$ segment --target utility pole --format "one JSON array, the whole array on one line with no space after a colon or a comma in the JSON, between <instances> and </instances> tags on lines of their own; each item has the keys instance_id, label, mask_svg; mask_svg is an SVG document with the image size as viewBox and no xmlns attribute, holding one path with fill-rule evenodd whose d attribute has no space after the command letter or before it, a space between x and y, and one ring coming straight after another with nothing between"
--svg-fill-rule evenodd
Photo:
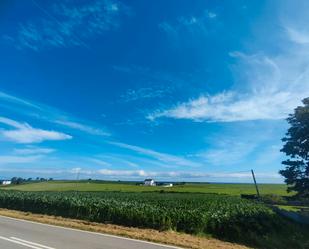
<instances>
[{"instance_id":1,"label":"utility pole","mask_svg":"<svg viewBox=\"0 0 309 249\"><path fill-rule=\"evenodd\" d=\"M78 188L78 183L80 175L80 171L79 167L76 171L76 192Z\"/></svg>"},{"instance_id":2,"label":"utility pole","mask_svg":"<svg viewBox=\"0 0 309 249\"><path fill-rule=\"evenodd\" d=\"M80 171L78 169L76 177L76 181L79 181Z\"/></svg>"},{"instance_id":3,"label":"utility pole","mask_svg":"<svg viewBox=\"0 0 309 249\"><path fill-rule=\"evenodd\" d=\"M255 176L253 169L251 169L251 171L254 182L257 194L257 197L260 198L260 195L258 187Z\"/></svg>"}]
</instances>

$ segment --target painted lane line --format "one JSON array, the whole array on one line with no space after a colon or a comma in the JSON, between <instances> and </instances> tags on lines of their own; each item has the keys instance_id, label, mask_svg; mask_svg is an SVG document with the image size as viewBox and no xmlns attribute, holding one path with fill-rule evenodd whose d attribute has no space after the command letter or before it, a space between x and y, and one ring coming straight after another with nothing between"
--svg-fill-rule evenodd
<instances>
[{"instance_id":1,"label":"painted lane line","mask_svg":"<svg viewBox=\"0 0 309 249\"><path fill-rule=\"evenodd\" d=\"M11 242L17 244L30 248L35 249L43 249L39 247L38 247L23 243L23 242L16 241L5 237L0 236L0 239Z\"/></svg>"},{"instance_id":2,"label":"painted lane line","mask_svg":"<svg viewBox=\"0 0 309 249\"><path fill-rule=\"evenodd\" d=\"M29 241L14 237L10 237L11 239L25 243L35 246L42 248L49 249L55 249L55 248L47 246L37 243L36 243Z\"/></svg>"}]
</instances>

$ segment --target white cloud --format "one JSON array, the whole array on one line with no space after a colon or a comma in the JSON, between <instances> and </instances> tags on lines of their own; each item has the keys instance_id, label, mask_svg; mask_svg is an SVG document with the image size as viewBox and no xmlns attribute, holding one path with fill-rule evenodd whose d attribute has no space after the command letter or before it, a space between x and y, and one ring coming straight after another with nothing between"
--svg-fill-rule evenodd
<instances>
[{"instance_id":1,"label":"white cloud","mask_svg":"<svg viewBox=\"0 0 309 249\"><path fill-rule=\"evenodd\" d=\"M0 106L10 110L16 113L29 116L40 120L54 124L58 124L68 128L81 131L89 134L101 136L110 136L111 134L102 128L97 128L97 127L86 124L82 121L71 121L77 119L70 115L59 110L43 104L39 103L35 103L32 101L25 100L11 95L9 95L0 91ZM17 128L18 123L12 120L10 121L6 120L6 122L15 122L13 125Z\"/></svg>"},{"instance_id":2,"label":"white cloud","mask_svg":"<svg viewBox=\"0 0 309 249\"><path fill-rule=\"evenodd\" d=\"M16 129L12 129L4 130L5 129L0 130L0 133L4 138L17 143L38 143L42 142L46 140L65 140L70 139L73 137L71 136L60 132L49 130L45 130L31 127L29 124L25 123L20 123L16 121L7 118L1 117L0 118L0 123L7 125Z\"/></svg>"},{"instance_id":3,"label":"white cloud","mask_svg":"<svg viewBox=\"0 0 309 249\"><path fill-rule=\"evenodd\" d=\"M255 159L254 161L255 165L264 167L266 166L270 167L273 165L279 164L278 162L284 161L285 157L281 151L280 153L280 150L282 147L281 143L280 145L271 145L263 147L258 155Z\"/></svg>"},{"instance_id":4,"label":"white cloud","mask_svg":"<svg viewBox=\"0 0 309 249\"><path fill-rule=\"evenodd\" d=\"M108 162L106 162L102 160L94 158L89 158L89 162L90 161L96 164L96 165L105 166L110 166L112 165Z\"/></svg>"},{"instance_id":5,"label":"white cloud","mask_svg":"<svg viewBox=\"0 0 309 249\"><path fill-rule=\"evenodd\" d=\"M205 12L207 13L207 16L211 19L218 17L217 16L217 14L213 12L209 11Z\"/></svg>"},{"instance_id":6,"label":"white cloud","mask_svg":"<svg viewBox=\"0 0 309 249\"><path fill-rule=\"evenodd\" d=\"M129 166L134 168L138 168L140 166L138 164L125 160L121 160L123 163Z\"/></svg>"},{"instance_id":7,"label":"white cloud","mask_svg":"<svg viewBox=\"0 0 309 249\"><path fill-rule=\"evenodd\" d=\"M201 15L184 16L180 16L177 20L171 23L166 21L163 22L158 25L159 29L166 33L169 36L174 39L178 39L180 34L187 32L186 36L181 37L183 38L185 37L189 34L200 35L198 36L208 34L210 30L213 30L213 24L215 23L211 22L216 19L217 15L216 13L208 10L205 10L203 14Z\"/></svg>"},{"instance_id":8,"label":"white cloud","mask_svg":"<svg viewBox=\"0 0 309 249\"><path fill-rule=\"evenodd\" d=\"M36 51L47 48L52 47L82 46L87 47L85 41L93 36L102 34L107 31L117 29L120 24L120 16L130 14L129 8L122 3L117 1L112 1L106 0L100 1L96 0L90 2L77 4L73 1L68 1L45 6L37 1L32 1L33 7L40 11L44 17L40 18L35 18L24 23L20 24L16 34L5 35L6 40L10 40L10 42L20 49L27 48Z\"/></svg>"},{"instance_id":9,"label":"white cloud","mask_svg":"<svg viewBox=\"0 0 309 249\"><path fill-rule=\"evenodd\" d=\"M121 153L111 154L102 154L96 155L96 157L110 163L112 167L122 167L141 168L145 167L150 168L154 168L158 169L159 168L163 169L172 168L176 169L179 168L179 165L174 164L167 162L161 161L154 157L150 156L143 156L139 155L139 153L136 155L124 153L119 152Z\"/></svg>"},{"instance_id":10,"label":"white cloud","mask_svg":"<svg viewBox=\"0 0 309 249\"><path fill-rule=\"evenodd\" d=\"M234 141L232 139L224 142L224 144L216 144L216 146L215 147L204 152L202 152L196 155L197 156L202 159L206 161L207 164L215 166L221 166L226 165L228 166L235 165L239 164L244 161L247 161L247 157L257 147L257 143L254 143Z\"/></svg>"},{"instance_id":11,"label":"white cloud","mask_svg":"<svg viewBox=\"0 0 309 249\"><path fill-rule=\"evenodd\" d=\"M3 92L0 92L0 99L5 101L20 105L27 106L38 109L40 109L40 107L33 103L23 99L18 98L14 96L7 94Z\"/></svg>"},{"instance_id":12,"label":"white cloud","mask_svg":"<svg viewBox=\"0 0 309 249\"><path fill-rule=\"evenodd\" d=\"M14 149L14 153L17 154L23 155L27 155L44 154L49 154L54 152L55 150L56 149L48 148L31 147L26 147L28 148L18 149Z\"/></svg>"},{"instance_id":13,"label":"white cloud","mask_svg":"<svg viewBox=\"0 0 309 249\"><path fill-rule=\"evenodd\" d=\"M163 109L157 109L146 117L152 120L163 117L178 119L188 119L196 121L215 122L228 122L254 120L278 120L286 118L289 113L293 112L294 108L301 104L302 99L309 96L309 30L305 27L309 20L308 16L305 10L308 8L308 2L301 0L298 6L289 2L279 4L278 12L282 14L278 24L282 29L274 30L272 35L267 40L278 45L276 50L261 46L255 53L247 54L240 52L231 52L230 55L236 62L230 65L234 78L234 82L230 88L223 91L212 94L205 92L186 101ZM198 23L198 18L190 19L186 18L182 20L183 25L192 27ZM260 44L255 44L255 48Z\"/></svg>"},{"instance_id":14,"label":"white cloud","mask_svg":"<svg viewBox=\"0 0 309 249\"><path fill-rule=\"evenodd\" d=\"M138 168L139 166L140 165L131 161L132 160L136 161L141 159L142 158L137 158L130 156L128 157L131 159L123 159L126 158L126 155L122 154L110 154L108 155L100 155L96 156L101 159L98 160L104 160L104 162L108 161L110 167L112 165L123 166L127 166L135 168ZM145 165L144 163L143 165Z\"/></svg>"},{"instance_id":15,"label":"white cloud","mask_svg":"<svg viewBox=\"0 0 309 249\"><path fill-rule=\"evenodd\" d=\"M250 171L246 172L241 172L237 173L237 172L226 173L222 172L214 173L210 173L208 176L211 178L231 178L229 179L236 178L246 178L252 180L252 175ZM270 179L280 179L282 178L278 173L274 172L257 172L259 173L255 173L255 176L259 178Z\"/></svg>"},{"instance_id":16,"label":"white cloud","mask_svg":"<svg viewBox=\"0 0 309 249\"><path fill-rule=\"evenodd\" d=\"M0 165L13 164L29 163L33 163L33 162L37 161L43 157L39 155L35 155L37 156L0 156Z\"/></svg>"},{"instance_id":17,"label":"white cloud","mask_svg":"<svg viewBox=\"0 0 309 249\"><path fill-rule=\"evenodd\" d=\"M73 169L69 170L70 173L77 174L81 172L82 168L78 167L74 168L71 168Z\"/></svg>"},{"instance_id":18,"label":"white cloud","mask_svg":"<svg viewBox=\"0 0 309 249\"><path fill-rule=\"evenodd\" d=\"M26 127L22 129L1 131L2 136L3 136L9 140L19 143L38 143L42 142L46 140L65 140L73 138L69 135L62 133L54 131L49 131L40 129L36 129L29 126L26 129Z\"/></svg>"},{"instance_id":19,"label":"white cloud","mask_svg":"<svg viewBox=\"0 0 309 249\"><path fill-rule=\"evenodd\" d=\"M148 156L152 157L158 160L163 162L168 163L179 166L183 166L198 167L202 165L200 163L189 160L183 157L158 152L153 150L147 149L140 147L123 143L119 142L109 142L110 144L123 148Z\"/></svg>"},{"instance_id":20,"label":"white cloud","mask_svg":"<svg viewBox=\"0 0 309 249\"><path fill-rule=\"evenodd\" d=\"M12 174L13 173L17 175L18 173L19 175L17 176L22 176L19 174L38 174L43 177L46 177L47 175L51 177L57 176L59 174L63 174L67 176L67 174L71 174L71 176L72 178L73 177L72 173L70 170L60 169L46 169L26 168L13 168L9 167L11 168L0 168L0 172L9 174L8 173ZM75 178L75 175L74 176Z\"/></svg>"},{"instance_id":21,"label":"white cloud","mask_svg":"<svg viewBox=\"0 0 309 249\"><path fill-rule=\"evenodd\" d=\"M24 124L22 124L18 122L4 117L0 117L0 123L10 126L15 128L20 129L24 128Z\"/></svg>"},{"instance_id":22,"label":"white cloud","mask_svg":"<svg viewBox=\"0 0 309 249\"><path fill-rule=\"evenodd\" d=\"M55 123L60 124L64 126L78 130L94 135L106 136L110 136L110 134L108 132L104 131L101 129L90 126L83 124L66 120L56 120Z\"/></svg>"},{"instance_id":23,"label":"white cloud","mask_svg":"<svg viewBox=\"0 0 309 249\"><path fill-rule=\"evenodd\" d=\"M158 26L160 30L161 30L167 34L171 37L175 39L176 37L177 39L178 33L178 27L175 26L167 22L163 22L158 25Z\"/></svg>"},{"instance_id":24,"label":"white cloud","mask_svg":"<svg viewBox=\"0 0 309 249\"><path fill-rule=\"evenodd\" d=\"M230 54L238 61L234 68L237 82L233 90L226 91L213 95L205 94L183 103L178 104L165 110L158 110L152 113L148 114L147 118L151 120L163 117L178 119L188 119L196 121L217 122L228 122L254 120L274 120L287 118L288 114L292 112L294 108L301 104L302 99L309 96L309 61L308 52L302 48L301 50L295 48L279 56L268 57L262 54L248 55L236 52Z\"/></svg>"},{"instance_id":25,"label":"white cloud","mask_svg":"<svg viewBox=\"0 0 309 249\"><path fill-rule=\"evenodd\" d=\"M203 162L211 168L215 168L218 170L225 170L233 168L239 170L243 170L254 169L258 171L267 168L268 170L277 171L279 170L280 162L282 161L283 157L280 152L281 144L281 139L284 135L286 131L286 125L282 122L247 122L245 123L239 123L228 126L224 125L225 128L221 129L219 133L208 134L204 139L205 143L204 149L202 149L198 152L191 155L192 158L196 158L198 162Z\"/></svg>"},{"instance_id":26,"label":"white cloud","mask_svg":"<svg viewBox=\"0 0 309 249\"><path fill-rule=\"evenodd\" d=\"M146 172L142 170L116 170L104 169L100 169L102 170L98 170L97 173L106 176L119 176L123 177L130 176L139 176L144 177L148 176Z\"/></svg>"},{"instance_id":27,"label":"white cloud","mask_svg":"<svg viewBox=\"0 0 309 249\"><path fill-rule=\"evenodd\" d=\"M127 90L125 94L121 96L121 98L124 102L128 102L132 101L150 99L157 98L161 98L165 96L166 94L170 92L170 88L156 87L145 87L134 90L136 89L131 89Z\"/></svg>"},{"instance_id":28,"label":"white cloud","mask_svg":"<svg viewBox=\"0 0 309 249\"><path fill-rule=\"evenodd\" d=\"M196 121L233 122L237 121L277 119L285 119L291 111L300 103L300 98L307 96L304 94L295 95L297 94L282 91L273 94L263 93L258 93L254 95L246 94L242 95L234 92L226 92L211 96L201 96L196 99L191 100L185 103L180 104L170 109L149 114L147 118L151 120L162 117L166 117L178 119L190 119Z\"/></svg>"},{"instance_id":29,"label":"white cloud","mask_svg":"<svg viewBox=\"0 0 309 249\"><path fill-rule=\"evenodd\" d=\"M308 44L309 42L309 33L305 32L307 31L302 31L304 32L291 28L287 27L286 30L288 34L288 35L291 40L292 41L296 43L303 44Z\"/></svg>"}]
</instances>

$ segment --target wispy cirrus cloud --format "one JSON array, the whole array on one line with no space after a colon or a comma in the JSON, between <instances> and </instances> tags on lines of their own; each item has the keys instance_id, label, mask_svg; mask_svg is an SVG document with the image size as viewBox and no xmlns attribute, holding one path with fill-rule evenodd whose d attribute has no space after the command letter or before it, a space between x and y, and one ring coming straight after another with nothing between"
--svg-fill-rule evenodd
<instances>
[{"instance_id":1,"label":"wispy cirrus cloud","mask_svg":"<svg viewBox=\"0 0 309 249\"><path fill-rule=\"evenodd\" d=\"M87 125L71 121L65 120L55 120L54 122L58 124L60 124L70 128L76 129L93 135L106 136L110 136L110 133L107 132L101 129L97 128Z\"/></svg>"},{"instance_id":2,"label":"wispy cirrus cloud","mask_svg":"<svg viewBox=\"0 0 309 249\"><path fill-rule=\"evenodd\" d=\"M9 156L0 156L0 165L14 164L18 164L31 163L35 162L41 159L42 157L41 155L25 156L11 156L7 155Z\"/></svg>"},{"instance_id":3,"label":"wispy cirrus cloud","mask_svg":"<svg viewBox=\"0 0 309 249\"><path fill-rule=\"evenodd\" d=\"M254 150L257 147L258 143L249 143L247 142L227 140L224 144L217 145L213 148L195 155L204 160L207 164L215 166L221 166L228 165L226 166L236 165L241 163L247 160L248 157Z\"/></svg>"},{"instance_id":4,"label":"wispy cirrus cloud","mask_svg":"<svg viewBox=\"0 0 309 249\"><path fill-rule=\"evenodd\" d=\"M120 101L125 102L129 102L134 101L151 99L158 98L163 98L169 95L178 88L179 88L185 84L191 84L188 82L188 78L191 78L191 75L183 75L179 72L177 77L169 72L161 71L157 71L144 66L136 65L118 65L113 66L114 70L120 73L130 75L130 78L134 75L134 84L141 86L138 87L127 89L125 93L120 96Z\"/></svg>"},{"instance_id":5,"label":"wispy cirrus cloud","mask_svg":"<svg viewBox=\"0 0 309 249\"><path fill-rule=\"evenodd\" d=\"M175 106L170 109L161 111L161 110L151 113L147 117L149 120L154 120L161 117L165 117L177 119L189 119L199 122L203 121L212 122L229 122L255 120L274 120L287 118L288 114L299 104L301 99L306 97L307 93L294 93L283 91L279 91L275 93L258 93L253 95L249 94L241 94L234 92L226 92L211 96L212 95L203 95L195 99L193 99Z\"/></svg>"},{"instance_id":6,"label":"wispy cirrus cloud","mask_svg":"<svg viewBox=\"0 0 309 249\"><path fill-rule=\"evenodd\" d=\"M50 130L46 130L37 128L33 128L33 127L26 123L21 123L4 117L0 117L0 123L9 126L14 129L1 129L0 131L0 135L4 138L10 141L12 141L18 143L39 143L48 140L63 140L72 139L72 136L61 132Z\"/></svg>"},{"instance_id":7,"label":"wispy cirrus cloud","mask_svg":"<svg viewBox=\"0 0 309 249\"><path fill-rule=\"evenodd\" d=\"M236 60L236 64L232 65L236 80L233 90L228 90L212 95L206 93L191 99L186 102L177 104L169 108L164 109L160 109L148 114L147 118L151 120L164 117L176 119L187 119L200 122L229 122L253 120L277 120L287 118L288 114L292 112L295 107L301 104L302 99L309 96L309 59L307 50L308 46L298 42L296 47L289 44L285 52L279 55L266 55L261 53L249 55L239 52L230 53L230 56ZM289 41L295 42L295 38L288 32Z\"/></svg>"},{"instance_id":8,"label":"wispy cirrus cloud","mask_svg":"<svg viewBox=\"0 0 309 249\"><path fill-rule=\"evenodd\" d=\"M54 108L38 103L33 103L29 100L25 100L5 94L4 93L5 98L0 96L0 103L4 103L9 104L4 108L8 108L11 111L17 112L18 115L28 116L32 119L36 119L49 125L53 124L67 128L72 135L73 130L81 131L87 134L98 136L109 136L110 134L103 129L93 126L75 121L76 119ZM104 158L94 156L87 161L92 165L110 167L130 167L137 168L149 165L155 165L156 167L171 168L184 167L182 166L198 167L200 164L180 156L176 156L164 153L160 153L152 150L133 145L129 145L119 142L114 142L113 145L130 150L139 154L131 160L120 154L118 154L116 159L105 160ZM2 118L1 122L14 129L8 129L2 130L2 137L8 140L18 143L37 143L48 140L62 140L71 139L71 135L64 134L65 133L34 128L26 123L18 122L12 119ZM15 149L13 153L20 155L24 154L25 155L49 154L53 152L53 149L45 148L28 147L20 149ZM145 156L153 158L146 160ZM8 99L15 100L8 102Z\"/></svg>"},{"instance_id":9,"label":"wispy cirrus cloud","mask_svg":"<svg viewBox=\"0 0 309 249\"><path fill-rule=\"evenodd\" d=\"M277 52L272 51L267 47L260 46L256 51L257 43L251 53L240 52L238 51L230 52L230 58L234 61L230 65L231 71L234 76L234 85L229 89L212 94L204 92L185 101L155 110L147 115L147 119L154 120L159 118L186 119L201 122L232 122L252 120L280 120L286 118L293 110L297 106L301 104L301 99L309 96L309 61L308 57L309 39L309 31L305 25L309 19L305 11L308 7L307 1L300 1L300 6L296 6L288 2L282 3L278 11L281 15L279 22L281 29L276 30L270 38L273 44L275 42L280 45ZM177 20L186 27L198 26L198 19L193 18ZM177 33L179 24L173 27L165 24L165 31L173 34ZM208 17L213 15L208 13Z\"/></svg>"},{"instance_id":10,"label":"wispy cirrus cloud","mask_svg":"<svg viewBox=\"0 0 309 249\"><path fill-rule=\"evenodd\" d=\"M138 163L134 163L137 161L135 157L134 160L135 162L132 162L132 155L129 160L128 158L127 160L126 155L122 154L99 154L101 155L96 155L95 160L94 162L93 158L89 159L91 161L96 163L97 161L99 165L107 164L105 165L110 166L114 166L129 167L138 168L139 166L139 164Z\"/></svg>"},{"instance_id":11,"label":"wispy cirrus cloud","mask_svg":"<svg viewBox=\"0 0 309 249\"><path fill-rule=\"evenodd\" d=\"M202 15L181 16L175 21L172 22L166 21L159 23L158 28L171 38L175 39L179 39L179 36L183 33L202 36L207 34L213 29L211 25L213 24L213 22L217 17L217 13L214 12L209 10L205 10Z\"/></svg>"},{"instance_id":12,"label":"wispy cirrus cloud","mask_svg":"<svg viewBox=\"0 0 309 249\"><path fill-rule=\"evenodd\" d=\"M25 48L37 51L48 48L55 47L81 46L88 47L86 41L96 35L100 35L110 30L114 30L118 28L121 22L121 16L130 14L130 10L126 5L116 0L94 0L86 3L84 2L77 3L74 1L57 2L52 5L44 5L43 3L33 0L32 2L34 7L38 10L43 17L35 17L27 22L19 24L16 34L8 34L4 36L5 40L8 40L21 50Z\"/></svg>"},{"instance_id":13,"label":"wispy cirrus cloud","mask_svg":"<svg viewBox=\"0 0 309 249\"><path fill-rule=\"evenodd\" d=\"M84 121L81 121L62 111L43 104L13 96L0 91L0 107L7 109L15 113L27 116L52 124L56 124L70 129L84 132L92 135L105 136L110 136L111 134L104 128L100 128L93 125L85 124Z\"/></svg>"},{"instance_id":14,"label":"wispy cirrus cloud","mask_svg":"<svg viewBox=\"0 0 309 249\"><path fill-rule=\"evenodd\" d=\"M299 44L309 44L309 33L306 31L300 31L296 29L288 27L286 27L286 31L292 41Z\"/></svg>"},{"instance_id":15,"label":"wispy cirrus cloud","mask_svg":"<svg viewBox=\"0 0 309 249\"><path fill-rule=\"evenodd\" d=\"M136 152L143 155L149 156L158 160L162 162L169 163L174 165L181 166L199 167L202 165L201 164L197 162L195 162L180 156L171 155L171 154L162 153L149 149L133 145L123 143L119 142L109 142L109 144L110 144Z\"/></svg>"},{"instance_id":16,"label":"wispy cirrus cloud","mask_svg":"<svg viewBox=\"0 0 309 249\"><path fill-rule=\"evenodd\" d=\"M143 88L133 89L128 89L125 94L121 95L121 99L125 102L129 102L133 101L149 99L160 98L166 97L165 96L170 92L170 88L164 87L166 88L160 87L141 87Z\"/></svg>"},{"instance_id":17,"label":"wispy cirrus cloud","mask_svg":"<svg viewBox=\"0 0 309 249\"><path fill-rule=\"evenodd\" d=\"M101 159L95 158L89 158L88 161L89 161L95 164L95 165L104 166L106 167L107 165L108 167L112 165L112 164Z\"/></svg>"},{"instance_id":18,"label":"wispy cirrus cloud","mask_svg":"<svg viewBox=\"0 0 309 249\"><path fill-rule=\"evenodd\" d=\"M17 97L7 94L3 92L0 92L0 99L1 99L7 102L12 103L18 104L24 106L28 106L32 108L40 109L37 105L26 100L21 99Z\"/></svg>"},{"instance_id":19,"label":"wispy cirrus cloud","mask_svg":"<svg viewBox=\"0 0 309 249\"><path fill-rule=\"evenodd\" d=\"M48 148L38 147L28 146L25 148L14 149L14 154L21 155L40 155L49 154L55 152L56 150L52 148Z\"/></svg>"}]
</instances>

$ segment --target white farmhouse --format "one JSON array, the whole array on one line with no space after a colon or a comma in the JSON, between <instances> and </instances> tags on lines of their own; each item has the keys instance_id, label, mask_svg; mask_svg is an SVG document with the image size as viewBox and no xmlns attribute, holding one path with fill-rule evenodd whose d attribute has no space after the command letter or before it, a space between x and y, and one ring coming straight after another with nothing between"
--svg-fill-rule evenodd
<instances>
[{"instance_id":1,"label":"white farmhouse","mask_svg":"<svg viewBox=\"0 0 309 249\"><path fill-rule=\"evenodd\" d=\"M1 185L10 185L11 183L11 181L9 180L2 180L1 182L0 180Z\"/></svg>"},{"instance_id":2,"label":"white farmhouse","mask_svg":"<svg viewBox=\"0 0 309 249\"><path fill-rule=\"evenodd\" d=\"M145 179L144 182L144 186L156 186L156 184L154 180L152 179Z\"/></svg>"}]
</instances>

